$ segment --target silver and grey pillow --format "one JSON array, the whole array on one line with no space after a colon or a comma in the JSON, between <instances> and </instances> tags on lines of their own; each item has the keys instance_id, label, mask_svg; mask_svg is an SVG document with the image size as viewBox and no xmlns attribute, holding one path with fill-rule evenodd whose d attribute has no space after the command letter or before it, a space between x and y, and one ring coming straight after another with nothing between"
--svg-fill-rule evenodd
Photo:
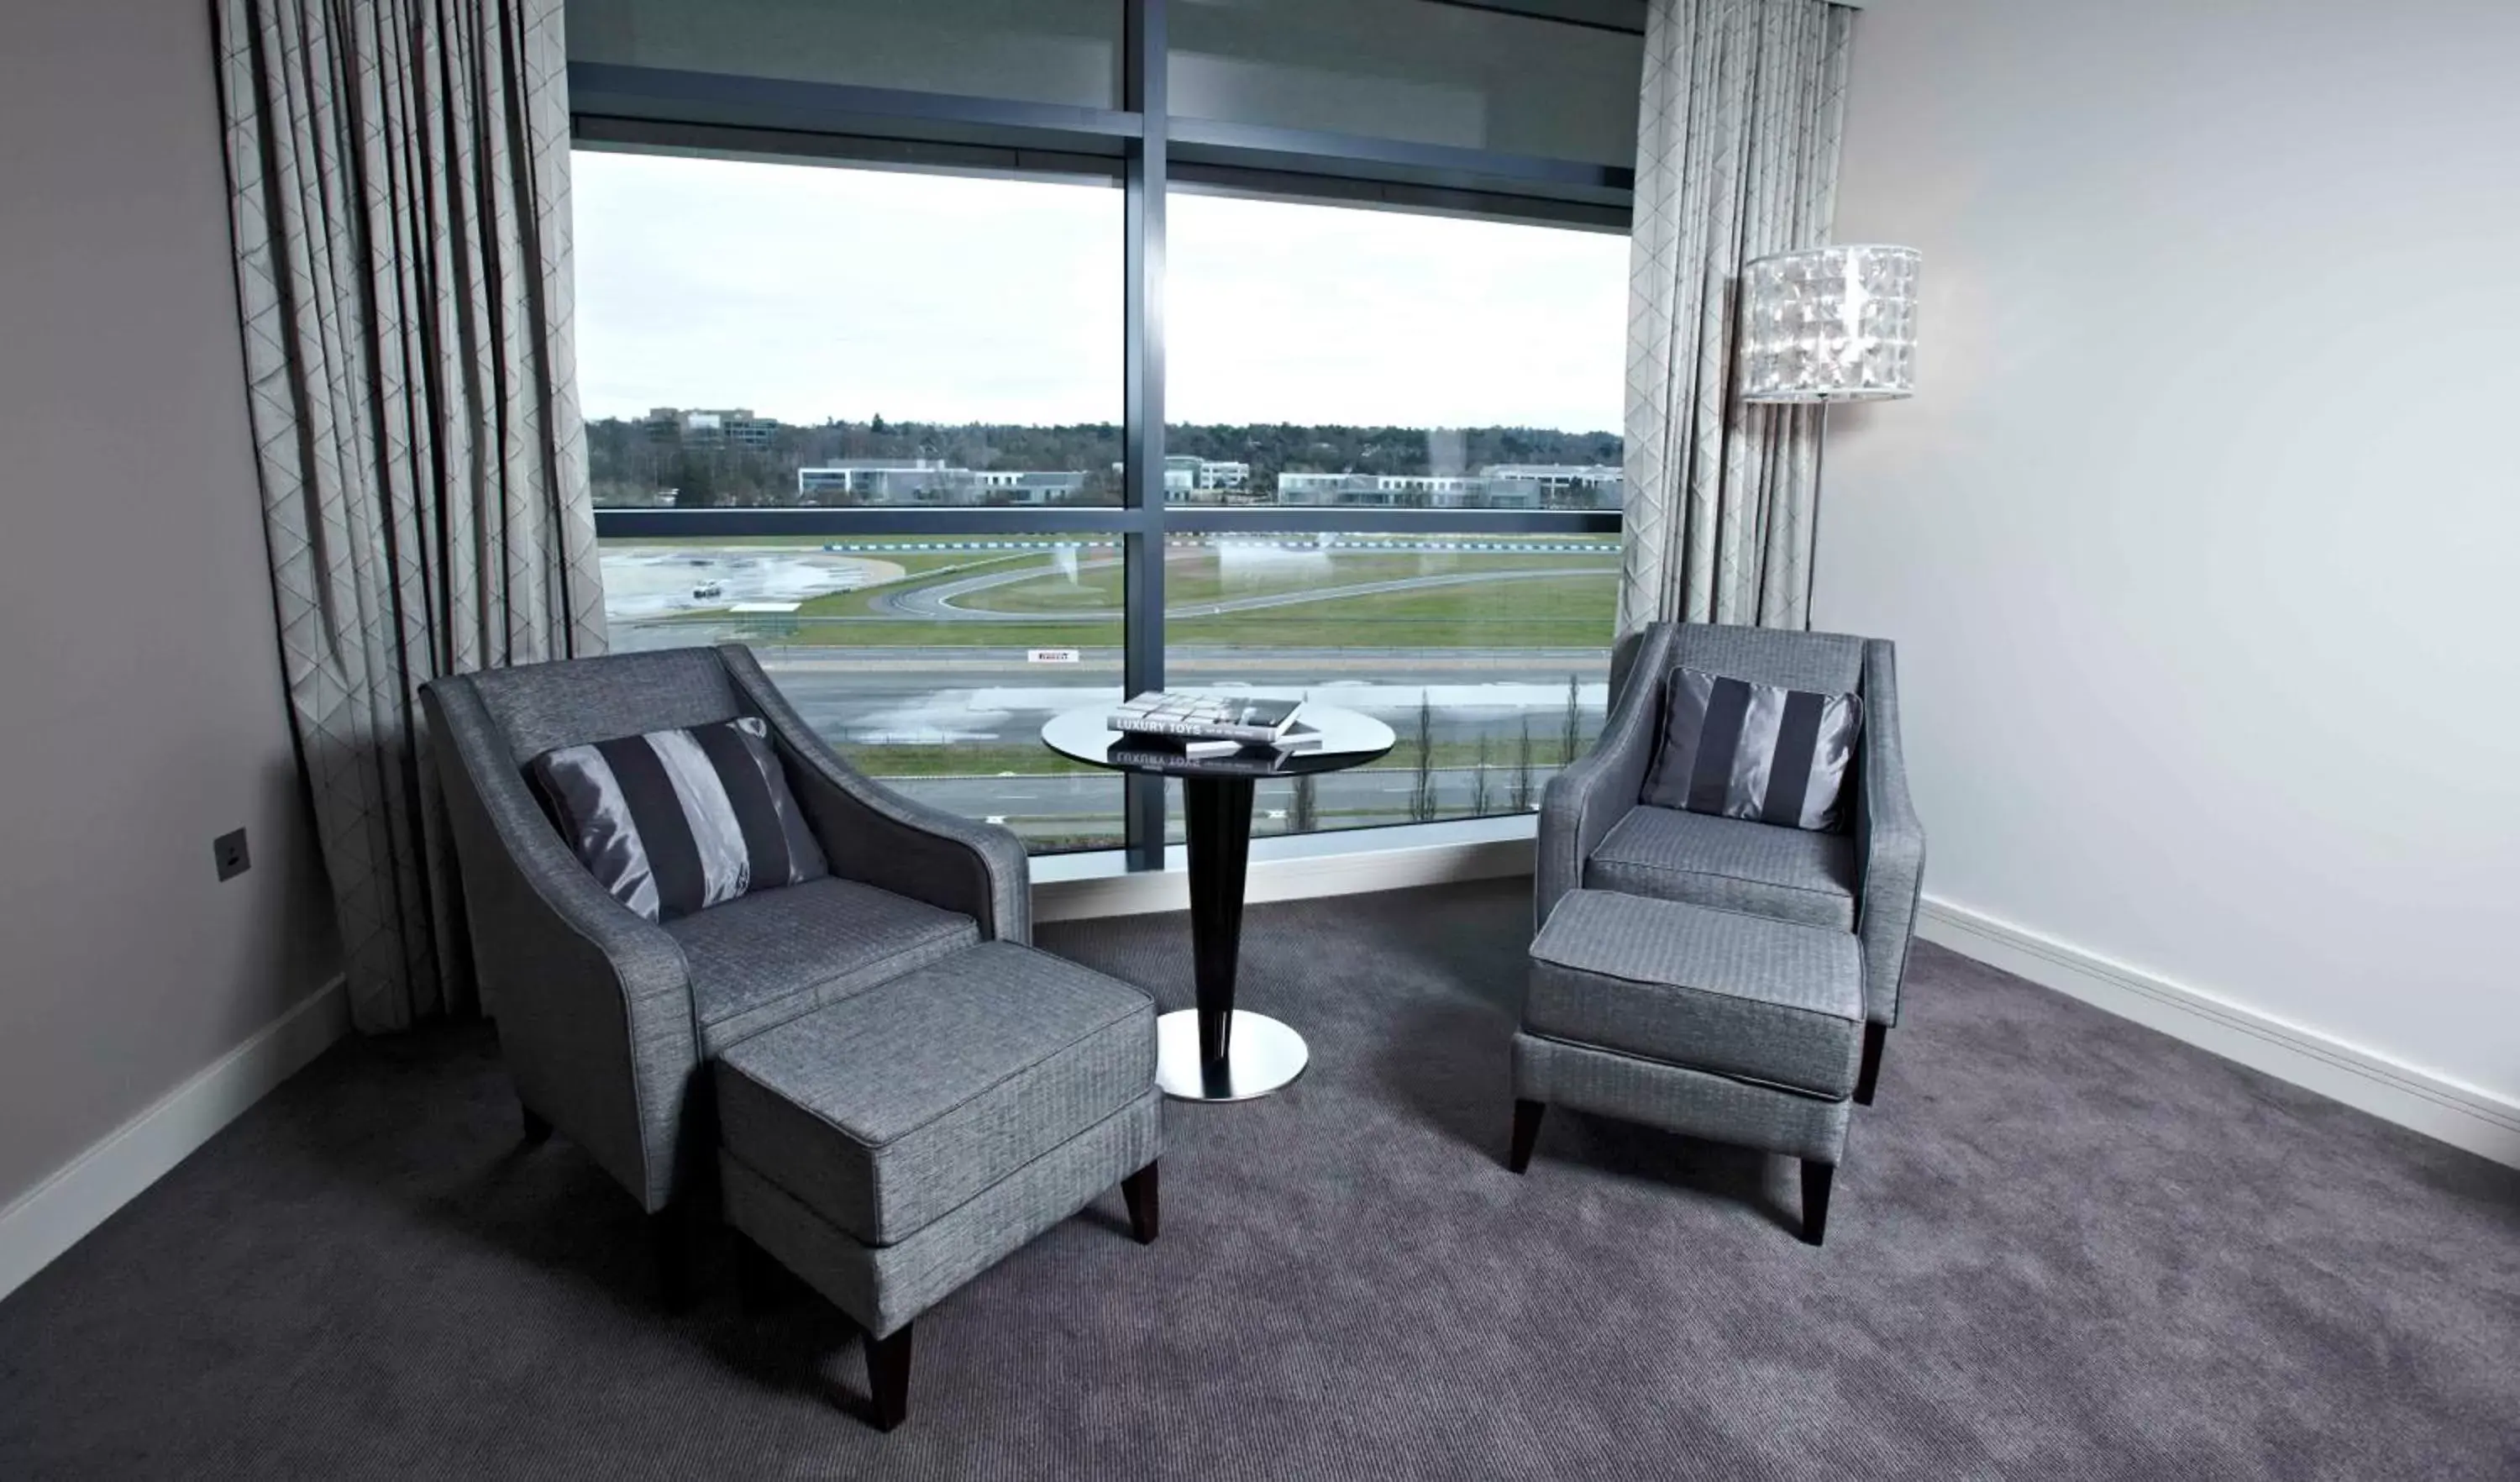
<instances>
[{"instance_id":1,"label":"silver and grey pillow","mask_svg":"<svg viewBox=\"0 0 2520 1482\"><path fill-rule=\"evenodd\" d=\"M1841 825L1840 796L1862 723L1859 696L1803 692L1680 667L1669 676L1662 742L1644 786L1642 801L1655 806L1750 820L1819 831L1835 831Z\"/></svg>"},{"instance_id":2,"label":"silver and grey pillow","mask_svg":"<svg viewBox=\"0 0 2520 1482\"><path fill-rule=\"evenodd\" d=\"M671 920L762 889L797 883L827 875L827 862L796 802L762 719L743 718L554 749L532 759L527 770L569 848L617 901L652 921Z\"/></svg>"}]
</instances>

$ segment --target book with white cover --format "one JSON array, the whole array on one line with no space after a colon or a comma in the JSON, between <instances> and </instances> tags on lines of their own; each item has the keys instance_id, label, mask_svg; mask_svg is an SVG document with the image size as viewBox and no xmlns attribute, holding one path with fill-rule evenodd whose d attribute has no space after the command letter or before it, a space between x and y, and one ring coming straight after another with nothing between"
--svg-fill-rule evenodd
<instances>
[{"instance_id":1,"label":"book with white cover","mask_svg":"<svg viewBox=\"0 0 2520 1482\"><path fill-rule=\"evenodd\" d=\"M1268 745L1282 741L1301 710L1301 700L1228 697L1172 692L1150 692L1132 697L1108 716L1107 725L1112 730L1138 736L1156 736L1187 740L1222 741Z\"/></svg>"}]
</instances>

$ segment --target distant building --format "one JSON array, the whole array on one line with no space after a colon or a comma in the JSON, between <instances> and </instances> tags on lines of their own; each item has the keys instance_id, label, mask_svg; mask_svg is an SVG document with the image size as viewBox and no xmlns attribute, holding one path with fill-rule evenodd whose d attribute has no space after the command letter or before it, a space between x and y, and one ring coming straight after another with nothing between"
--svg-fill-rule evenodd
<instances>
[{"instance_id":1,"label":"distant building","mask_svg":"<svg viewBox=\"0 0 2520 1482\"><path fill-rule=\"evenodd\" d=\"M1541 490L1541 508L1619 509L1623 502L1623 470L1616 466L1532 465L1499 465L1484 470L1481 475L1493 485L1531 485Z\"/></svg>"},{"instance_id":2,"label":"distant building","mask_svg":"<svg viewBox=\"0 0 2520 1482\"><path fill-rule=\"evenodd\" d=\"M1176 455L1165 458L1164 488L1167 503L1182 503L1194 493L1220 493L1243 490L1249 481L1250 468L1246 462L1208 460L1189 455Z\"/></svg>"},{"instance_id":3,"label":"distant building","mask_svg":"<svg viewBox=\"0 0 2520 1482\"><path fill-rule=\"evenodd\" d=\"M949 467L940 460L863 459L845 460L820 467L800 468L796 474L799 499L810 501L814 496L834 496L872 503L976 503L977 476L969 470Z\"/></svg>"},{"instance_id":4,"label":"distant building","mask_svg":"<svg viewBox=\"0 0 2520 1482\"><path fill-rule=\"evenodd\" d=\"M1506 465L1461 474L1371 474L1348 472L1282 472L1277 477L1277 502L1282 505L1373 508L1537 510L1547 508L1618 508L1621 497L1621 471L1608 467Z\"/></svg>"},{"instance_id":5,"label":"distant building","mask_svg":"<svg viewBox=\"0 0 2520 1482\"><path fill-rule=\"evenodd\" d=\"M1084 489L1086 474L1081 471L1044 472L1022 471L982 471L975 475L988 502L1008 501L1018 504L1041 505L1072 501Z\"/></svg>"},{"instance_id":6,"label":"distant building","mask_svg":"<svg viewBox=\"0 0 2520 1482\"><path fill-rule=\"evenodd\" d=\"M814 503L837 498L878 504L976 504L1005 502L1038 505L1067 501L1082 491L1087 477L1083 472L977 471L950 466L938 460L846 460L797 471L797 493L801 502Z\"/></svg>"},{"instance_id":7,"label":"distant building","mask_svg":"<svg viewBox=\"0 0 2520 1482\"><path fill-rule=\"evenodd\" d=\"M652 409L643 424L650 442L703 446L736 446L764 451L771 447L780 425L775 419L758 417L749 409L685 409L667 407Z\"/></svg>"},{"instance_id":8,"label":"distant building","mask_svg":"<svg viewBox=\"0 0 2520 1482\"><path fill-rule=\"evenodd\" d=\"M1469 474L1387 474L1289 472L1278 475L1278 502L1284 505L1441 509L1491 508L1537 508L1537 491L1515 486L1503 491L1506 502L1495 502L1483 478Z\"/></svg>"}]
</instances>

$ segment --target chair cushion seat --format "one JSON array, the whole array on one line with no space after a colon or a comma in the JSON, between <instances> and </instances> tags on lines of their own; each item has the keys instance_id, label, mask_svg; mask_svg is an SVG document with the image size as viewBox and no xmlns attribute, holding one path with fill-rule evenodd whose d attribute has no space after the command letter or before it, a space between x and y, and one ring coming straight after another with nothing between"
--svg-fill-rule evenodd
<instances>
[{"instance_id":1,"label":"chair cushion seat","mask_svg":"<svg viewBox=\"0 0 2520 1482\"><path fill-rule=\"evenodd\" d=\"M1562 899L1534 943L1523 1028L1534 1034L1835 1099L1853 1093L1860 1055L1864 1015L1861 950L1853 934L1676 902L1581 889Z\"/></svg>"},{"instance_id":2,"label":"chair cushion seat","mask_svg":"<svg viewBox=\"0 0 2520 1482\"><path fill-rule=\"evenodd\" d=\"M753 1036L721 1056L715 1067L720 1135L726 1152L852 1237L878 1247L899 1241L1043 1155L1146 1096L1154 1083L1154 1006L1143 990L1027 947L993 942L974 947Z\"/></svg>"},{"instance_id":3,"label":"chair cushion seat","mask_svg":"<svg viewBox=\"0 0 2520 1482\"><path fill-rule=\"evenodd\" d=\"M1613 827L1586 863L1582 884L1587 888L1707 906L1844 931L1854 930L1856 915L1856 860L1851 836L1639 804Z\"/></svg>"},{"instance_id":4,"label":"chair cushion seat","mask_svg":"<svg viewBox=\"0 0 2520 1482\"><path fill-rule=\"evenodd\" d=\"M704 1054L714 1056L757 1032L978 943L978 928L972 919L852 880L829 876L797 885L756 893L664 923L684 951Z\"/></svg>"}]
</instances>

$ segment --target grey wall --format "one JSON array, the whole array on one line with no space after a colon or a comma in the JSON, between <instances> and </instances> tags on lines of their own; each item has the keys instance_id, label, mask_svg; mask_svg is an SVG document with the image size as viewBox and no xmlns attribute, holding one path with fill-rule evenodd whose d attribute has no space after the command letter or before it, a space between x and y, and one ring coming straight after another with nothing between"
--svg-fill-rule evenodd
<instances>
[{"instance_id":1,"label":"grey wall","mask_svg":"<svg viewBox=\"0 0 2520 1482\"><path fill-rule=\"evenodd\" d=\"M1958 905L2505 1098L2520 1096L2520 474L2510 433L2520 391L2520 8L2504 0L1897 0L1858 22L1838 237L1917 245L1927 266L1918 397L1832 416L1816 620L1899 640L1912 779L1934 843L1928 890Z\"/></svg>"},{"instance_id":2,"label":"grey wall","mask_svg":"<svg viewBox=\"0 0 2520 1482\"><path fill-rule=\"evenodd\" d=\"M318 988L337 969L328 904L302 810L284 707L237 337L206 5L197 0L13 0L0 11L0 1207ZM251 830L254 868L229 883L214 880L209 840L240 824Z\"/></svg>"}]
</instances>

